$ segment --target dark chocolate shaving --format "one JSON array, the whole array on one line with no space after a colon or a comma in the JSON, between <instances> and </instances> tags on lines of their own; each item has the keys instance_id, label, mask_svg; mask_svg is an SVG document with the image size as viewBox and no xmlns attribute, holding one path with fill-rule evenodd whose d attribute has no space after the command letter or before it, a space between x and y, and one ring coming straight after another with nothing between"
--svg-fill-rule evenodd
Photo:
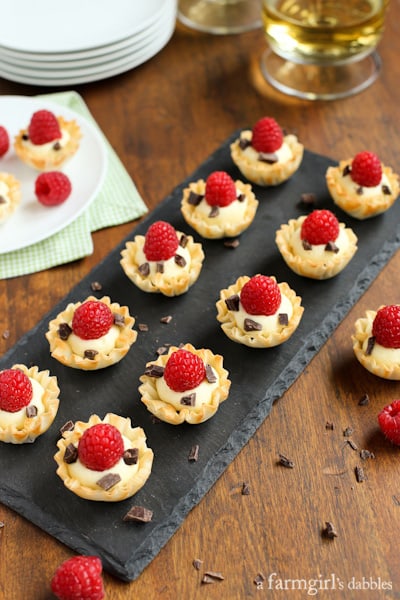
<instances>
[{"instance_id":1,"label":"dark chocolate shaving","mask_svg":"<svg viewBox=\"0 0 400 600\"><path fill-rule=\"evenodd\" d=\"M164 367L160 365L152 364L151 364L147 366L144 372L145 375L152 377L158 378L163 376L164 372Z\"/></svg>"},{"instance_id":2,"label":"dark chocolate shaving","mask_svg":"<svg viewBox=\"0 0 400 600\"><path fill-rule=\"evenodd\" d=\"M247 147L251 146L251 141L248 139L243 137L242 139L242 136L239 140L239 147L243 150L245 150Z\"/></svg>"},{"instance_id":3,"label":"dark chocolate shaving","mask_svg":"<svg viewBox=\"0 0 400 600\"><path fill-rule=\"evenodd\" d=\"M174 263L183 268L184 267L186 266L186 261L184 257L178 254L176 254L174 258Z\"/></svg>"},{"instance_id":4,"label":"dark chocolate shaving","mask_svg":"<svg viewBox=\"0 0 400 600\"><path fill-rule=\"evenodd\" d=\"M153 516L153 511L142 506L132 506L122 519L126 522L132 521L136 522L147 523L151 521Z\"/></svg>"},{"instance_id":5,"label":"dark chocolate shaving","mask_svg":"<svg viewBox=\"0 0 400 600\"><path fill-rule=\"evenodd\" d=\"M139 449L137 448L129 448L124 451L122 456L124 463L128 465L132 465L137 464L139 456Z\"/></svg>"},{"instance_id":6,"label":"dark chocolate shaving","mask_svg":"<svg viewBox=\"0 0 400 600\"><path fill-rule=\"evenodd\" d=\"M359 186L356 190L356 194L359 195L363 195L364 193L363 187L361 186Z\"/></svg>"},{"instance_id":7,"label":"dark chocolate shaving","mask_svg":"<svg viewBox=\"0 0 400 600\"><path fill-rule=\"evenodd\" d=\"M181 404L185 406L191 406L191 407L195 406L196 398L196 393L194 392L186 396L181 397L180 401L180 405Z\"/></svg>"},{"instance_id":8,"label":"dark chocolate shaving","mask_svg":"<svg viewBox=\"0 0 400 600\"><path fill-rule=\"evenodd\" d=\"M201 569L203 562L202 560L195 558L194 560L193 558L192 564L195 569L199 571Z\"/></svg>"},{"instance_id":9,"label":"dark chocolate shaving","mask_svg":"<svg viewBox=\"0 0 400 600\"><path fill-rule=\"evenodd\" d=\"M58 141L53 144L53 150L58 151L59 149L60 151L62 147L59 141Z\"/></svg>"},{"instance_id":10,"label":"dark chocolate shaving","mask_svg":"<svg viewBox=\"0 0 400 600\"><path fill-rule=\"evenodd\" d=\"M244 330L249 332L252 331L261 331L262 329L262 325L251 319L247 317L244 321Z\"/></svg>"},{"instance_id":11,"label":"dark chocolate shaving","mask_svg":"<svg viewBox=\"0 0 400 600\"><path fill-rule=\"evenodd\" d=\"M64 432L71 431L74 429L74 423L72 420L68 420L68 421L64 423L64 424L60 429L59 431L61 436Z\"/></svg>"},{"instance_id":12,"label":"dark chocolate shaving","mask_svg":"<svg viewBox=\"0 0 400 600\"><path fill-rule=\"evenodd\" d=\"M122 480L119 474L115 473L107 473L109 474L105 475L96 482L98 486L107 491L113 487Z\"/></svg>"},{"instance_id":13,"label":"dark chocolate shaving","mask_svg":"<svg viewBox=\"0 0 400 600\"><path fill-rule=\"evenodd\" d=\"M279 159L278 158L277 154L273 153L268 153L260 152L258 155L258 160L262 162L264 162L268 164L273 164L277 163Z\"/></svg>"},{"instance_id":14,"label":"dark chocolate shaving","mask_svg":"<svg viewBox=\"0 0 400 600\"><path fill-rule=\"evenodd\" d=\"M225 299L225 303L229 311L238 311L239 309L239 294L235 294Z\"/></svg>"},{"instance_id":15,"label":"dark chocolate shaving","mask_svg":"<svg viewBox=\"0 0 400 600\"><path fill-rule=\"evenodd\" d=\"M188 197L188 203L194 206L197 206L201 202L204 197L204 195L196 193L192 191L191 191Z\"/></svg>"},{"instance_id":16,"label":"dark chocolate shaving","mask_svg":"<svg viewBox=\"0 0 400 600\"><path fill-rule=\"evenodd\" d=\"M125 325L125 318L123 315L116 313L113 314L114 320L114 324L117 326L121 327Z\"/></svg>"},{"instance_id":17,"label":"dark chocolate shaving","mask_svg":"<svg viewBox=\"0 0 400 600\"><path fill-rule=\"evenodd\" d=\"M164 264L161 262L157 262L156 267L156 272L159 273L163 274L164 272Z\"/></svg>"},{"instance_id":18,"label":"dark chocolate shaving","mask_svg":"<svg viewBox=\"0 0 400 600\"><path fill-rule=\"evenodd\" d=\"M66 341L72 332L72 328L67 324L69 323L61 323L58 329L58 334L61 340L62 340Z\"/></svg>"},{"instance_id":19,"label":"dark chocolate shaving","mask_svg":"<svg viewBox=\"0 0 400 600\"><path fill-rule=\"evenodd\" d=\"M96 356L98 353L98 351L93 349L88 349L84 351L84 357L89 359L90 360L94 360Z\"/></svg>"},{"instance_id":20,"label":"dark chocolate shaving","mask_svg":"<svg viewBox=\"0 0 400 600\"><path fill-rule=\"evenodd\" d=\"M250 495L250 487L248 483L247 482L243 482L241 490L241 494L244 495Z\"/></svg>"},{"instance_id":21,"label":"dark chocolate shaving","mask_svg":"<svg viewBox=\"0 0 400 600\"><path fill-rule=\"evenodd\" d=\"M362 460L373 459L375 458L375 454L372 452L366 449L362 449L360 452L360 457Z\"/></svg>"},{"instance_id":22,"label":"dark chocolate shaving","mask_svg":"<svg viewBox=\"0 0 400 600\"><path fill-rule=\"evenodd\" d=\"M188 461L192 462L196 462L198 460L199 450L199 445L197 444L195 445L193 445L189 453L188 457Z\"/></svg>"},{"instance_id":23,"label":"dark chocolate shaving","mask_svg":"<svg viewBox=\"0 0 400 600\"><path fill-rule=\"evenodd\" d=\"M366 351L366 355L371 355L372 352L375 344L375 338L374 336L370 336L368 339Z\"/></svg>"},{"instance_id":24,"label":"dark chocolate shaving","mask_svg":"<svg viewBox=\"0 0 400 600\"><path fill-rule=\"evenodd\" d=\"M206 374L206 379L208 382L209 383L214 383L217 381L217 377L213 369L210 364L207 364L205 368Z\"/></svg>"},{"instance_id":25,"label":"dark chocolate shaving","mask_svg":"<svg viewBox=\"0 0 400 600\"><path fill-rule=\"evenodd\" d=\"M214 218L218 216L220 211L219 207L217 205L213 205L208 215L209 218Z\"/></svg>"},{"instance_id":26,"label":"dark chocolate shaving","mask_svg":"<svg viewBox=\"0 0 400 600\"><path fill-rule=\"evenodd\" d=\"M349 164L345 166L342 172L342 176L346 176L350 174L351 172L351 165Z\"/></svg>"},{"instance_id":27,"label":"dark chocolate shaving","mask_svg":"<svg viewBox=\"0 0 400 600\"><path fill-rule=\"evenodd\" d=\"M160 318L160 322L165 324L169 324L171 322L172 318L171 314Z\"/></svg>"},{"instance_id":28,"label":"dark chocolate shaving","mask_svg":"<svg viewBox=\"0 0 400 600\"><path fill-rule=\"evenodd\" d=\"M302 245L304 250L309 251L312 249L312 245L306 240L302 240Z\"/></svg>"},{"instance_id":29,"label":"dark chocolate shaving","mask_svg":"<svg viewBox=\"0 0 400 600\"><path fill-rule=\"evenodd\" d=\"M234 249L238 247L240 244L239 239L235 238L237 239L229 239L224 241L224 246L228 248Z\"/></svg>"},{"instance_id":30,"label":"dark chocolate shaving","mask_svg":"<svg viewBox=\"0 0 400 600\"><path fill-rule=\"evenodd\" d=\"M179 241L179 245L183 248L185 248L188 242L188 237L186 234L182 234Z\"/></svg>"},{"instance_id":31,"label":"dark chocolate shaving","mask_svg":"<svg viewBox=\"0 0 400 600\"><path fill-rule=\"evenodd\" d=\"M246 198L246 195L243 193L239 193L237 197L237 199L239 202L243 202Z\"/></svg>"},{"instance_id":32,"label":"dark chocolate shaving","mask_svg":"<svg viewBox=\"0 0 400 600\"><path fill-rule=\"evenodd\" d=\"M26 408L26 417L28 418L32 418L36 416L37 416L38 412L37 407L33 405L28 405Z\"/></svg>"},{"instance_id":33,"label":"dark chocolate shaving","mask_svg":"<svg viewBox=\"0 0 400 600\"><path fill-rule=\"evenodd\" d=\"M0 196L0 204L6 204L7 202L5 197L1 195Z\"/></svg>"},{"instance_id":34,"label":"dark chocolate shaving","mask_svg":"<svg viewBox=\"0 0 400 600\"><path fill-rule=\"evenodd\" d=\"M77 461L78 457L78 449L71 443L66 447L63 459L65 463L70 464L71 464Z\"/></svg>"},{"instance_id":35,"label":"dark chocolate shaving","mask_svg":"<svg viewBox=\"0 0 400 600\"><path fill-rule=\"evenodd\" d=\"M356 480L359 484L360 483L364 482L367 478L362 467L358 466L355 467L355 472Z\"/></svg>"},{"instance_id":36,"label":"dark chocolate shaving","mask_svg":"<svg viewBox=\"0 0 400 600\"><path fill-rule=\"evenodd\" d=\"M338 253L339 251L339 249L334 242L330 241L326 244L325 249L325 251L333 252L334 253Z\"/></svg>"},{"instance_id":37,"label":"dark chocolate shaving","mask_svg":"<svg viewBox=\"0 0 400 600\"><path fill-rule=\"evenodd\" d=\"M141 332L145 332L149 331L149 328L147 324L143 323L139 323L138 326L138 330Z\"/></svg>"},{"instance_id":38,"label":"dark chocolate shaving","mask_svg":"<svg viewBox=\"0 0 400 600\"><path fill-rule=\"evenodd\" d=\"M149 263L146 262L139 265L138 270L141 275L146 277L148 276L150 272L150 268Z\"/></svg>"},{"instance_id":39,"label":"dark chocolate shaving","mask_svg":"<svg viewBox=\"0 0 400 600\"><path fill-rule=\"evenodd\" d=\"M391 195L391 190L388 185L384 184L383 184L381 188L384 195Z\"/></svg>"},{"instance_id":40,"label":"dark chocolate shaving","mask_svg":"<svg viewBox=\"0 0 400 600\"><path fill-rule=\"evenodd\" d=\"M325 528L323 529L323 533L324 537L326 537L330 539L335 539L333 538L337 537L337 533L335 528L333 524L330 522L326 522L325 524Z\"/></svg>"},{"instance_id":41,"label":"dark chocolate shaving","mask_svg":"<svg viewBox=\"0 0 400 600\"><path fill-rule=\"evenodd\" d=\"M308 206L314 206L316 203L317 198L316 197L315 193L307 192L309 193L302 193L300 197L300 200L303 205Z\"/></svg>"},{"instance_id":42,"label":"dark chocolate shaving","mask_svg":"<svg viewBox=\"0 0 400 600\"><path fill-rule=\"evenodd\" d=\"M281 326L287 326L289 322L288 314L286 313L279 313L278 316L278 321Z\"/></svg>"},{"instance_id":43,"label":"dark chocolate shaving","mask_svg":"<svg viewBox=\"0 0 400 600\"><path fill-rule=\"evenodd\" d=\"M369 396L366 392L360 399L358 403L359 406L365 406L369 404Z\"/></svg>"},{"instance_id":44,"label":"dark chocolate shaving","mask_svg":"<svg viewBox=\"0 0 400 600\"><path fill-rule=\"evenodd\" d=\"M293 461L282 454L279 454L279 464L287 468L294 468L294 463Z\"/></svg>"},{"instance_id":45,"label":"dark chocolate shaving","mask_svg":"<svg viewBox=\"0 0 400 600\"><path fill-rule=\"evenodd\" d=\"M102 290L102 286L100 282L96 281L93 281L90 285L92 291L98 291Z\"/></svg>"}]
</instances>

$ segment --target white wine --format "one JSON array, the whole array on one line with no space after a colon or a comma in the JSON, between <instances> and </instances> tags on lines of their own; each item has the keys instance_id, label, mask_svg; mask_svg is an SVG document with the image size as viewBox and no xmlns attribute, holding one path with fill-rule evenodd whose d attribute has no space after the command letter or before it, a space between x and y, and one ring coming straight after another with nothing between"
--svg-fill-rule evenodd
<instances>
[{"instance_id":1,"label":"white wine","mask_svg":"<svg viewBox=\"0 0 400 600\"><path fill-rule=\"evenodd\" d=\"M358 60L370 54L376 47L383 33L384 15L388 0L263 0L263 22L268 44L276 54L292 62L304 64L338 64Z\"/></svg>"}]
</instances>

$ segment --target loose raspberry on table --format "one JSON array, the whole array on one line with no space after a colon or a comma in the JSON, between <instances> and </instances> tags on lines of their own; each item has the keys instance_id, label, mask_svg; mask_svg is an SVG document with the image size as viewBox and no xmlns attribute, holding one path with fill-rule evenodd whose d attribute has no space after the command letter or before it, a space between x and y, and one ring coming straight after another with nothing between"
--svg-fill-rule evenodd
<instances>
[{"instance_id":1,"label":"loose raspberry on table","mask_svg":"<svg viewBox=\"0 0 400 600\"><path fill-rule=\"evenodd\" d=\"M262 153L273 153L281 147L283 143L284 136L281 128L273 118L269 117L263 117L255 124L252 130L252 138L251 143L255 150Z\"/></svg>"},{"instance_id":2,"label":"loose raspberry on table","mask_svg":"<svg viewBox=\"0 0 400 600\"><path fill-rule=\"evenodd\" d=\"M72 330L77 336L83 339L97 339L106 334L110 329L114 322L114 316L109 306L102 301L88 300L76 308L72 322Z\"/></svg>"},{"instance_id":3,"label":"loose raspberry on table","mask_svg":"<svg viewBox=\"0 0 400 600\"><path fill-rule=\"evenodd\" d=\"M339 234L339 222L335 215L330 211L326 209L317 210L319 209L313 211L307 216L302 225L300 235L301 239L306 241L312 245L326 244L329 242L334 242L337 238Z\"/></svg>"},{"instance_id":4,"label":"loose raspberry on table","mask_svg":"<svg viewBox=\"0 0 400 600\"><path fill-rule=\"evenodd\" d=\"M170 259L175 255L179 245L179 241L175 228L169 223L161 220L153 223L149 228L145 236L145 240L143 250L147 260L152 261L162 261Z\"/></svg>"},{"instance_id":5,"label":"loose raspberry on table","mask_svg":"<svg viewBox=\"0 0 400 600\"><path fill-rule=\"evenodd\" d=\"M224 207L230 205L233 201L237 199L237 193L235 183L228 173L221 171L216 171L207 176L205 191L205 201L211 206L215 206Z\"/></svg>"},{"instance_id":6,"label":"loose raspberry on table","mask_svg":"<svg viewBox=\"0 0 400 600\"><path fill-rule=\"evenodd\" d=\"M7 369L0 372L0 409L12 413L17 412L29 404L32 399L33 393L32 383L29 377L19 369Z\"/></svg>"},{"instance_id":7,"label":"loose raspberry on table","mask_svg":"<svg viewBox=\"0 0 400 600\"><path fill-rule=\"evenodd\" d=\"M380 160L373 152L364 151L357 154L352 160L350 173L352 180L360 186L369 187L377 186L380 182L382 177L382 166Z\"/></svg>"},{"instance_id":8,"label":"loose raspberry on table","mask_svg":"<svg viewBox=\"0 0 400 600\"><path fill-rule=\"evenodd\" d=\"M56 570L51 581L51 589L54 595L60 600L103 600L105 597L104 587L102 577L102 564L99 558L95 556L76 556L63 562Z\"/></svg>"},{"instance_id":9,"label":"loose raspberry on table","mask_svg":"<svg viewBox=\"0 0 400 600\"><path fill-rule=\"evenodd\" d=\"M46 206L54 206L62 203L71 195L72 187L70 180L67 175L59 171L43 172L36 178L35 185L35 193L37 198L40 203Z\"/></svg>"},{"instance_id":10,"label":"loose raspberry on table","mask_svg":"<svg viewBox=\"0 0 400 600\"><path fill-rule=\"evenodd\" d=\"M119 460L122 456L124 451L124 445L121 433L115 426L105 423L100 423L90 427L83 432L78 444L78 456L80 461L89 469L97 471L102 471L112 468Z\"/></svg>"},{"instance_id":11,"label":"loose raspberry on table","mask_svg":"<svg viewBox=\"0 0 400 600\"><path fill-rule=\"evenodd\" d=\"M383 408L383 410L379 413L378 418L378 422L381 429L385 436L396 445L400 445L400 399L396 399L390 404Z\"/></svg>"},{"instance_id":12,"label":"loose raspberry on table","mask_svg":"<svg viewBox=\"0 0 400 600\"><path fill-rule=\"evenodd\" d=\"M169 388L177 392L184 392L195 388L203 381L206 375L206 371L205 366L201 358L195 354L185 349L179 349L171 354L166 364L164 371L164 378Z\"/></svg>"},{"instance_id":13,"label":"loose raspberry on table","mask_svg":"<svg viewBox=\"0 0 400 600\"><path fill-rule=\"evenodd\" d=\"M2 157L6 154L9 149L10 145L10 141L8 132L5 127L0 125L0 157Z\"/></svg>"},{"instance_id":14,"label":"loose raspberry on table","mask_svg":"<svg viewBox=\"0 0 400 600\"><path fill-rule=\"evenodd\" d=\"M36 145L42 145L56 140L62 138L62 133L56 116L51 111L43 109L35 112L32 116L28 129L28 135L31 142Z\"/></svg>"},{"instance_id":15,"label":"loose raspberry on table","mask_svg":"<svg viewBox=\"0 0 400 600\"><path fill-rule=\"evenodd\" d=\"M372 330L372 334L376 342L382 346L389 348L400 348L400 305L389 305L382 307L378 310L373 322Z\"/></svg>"},{"instance_id":16,"label":"loose raspberry on table","mask_svg":"<svg viewBox=\"0 0 400 600\"><path fill-rule=\"evenodd\" d=\"M244 309L248 314L255 315L262 315L269 316L275 314L281 303L281 293L277 282L271 277L263 275L256 275L249 279L244 285L240 293L240 301Z\"/></svg>"}]
</instances>

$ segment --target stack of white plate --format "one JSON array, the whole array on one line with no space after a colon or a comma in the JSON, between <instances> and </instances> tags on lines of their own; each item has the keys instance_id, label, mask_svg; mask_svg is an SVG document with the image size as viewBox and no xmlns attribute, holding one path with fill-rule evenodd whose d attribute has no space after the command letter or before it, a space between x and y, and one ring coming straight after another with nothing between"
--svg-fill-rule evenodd
<instances>
[{"instance_id":1,"label":"stack of white plate","mask_svg":"<svg viewBox=\"0 0 400 600\"><path fill-rule=\"evenodd\" d=\"M54 0L13 0L7 3L7 10L2 11L0 34L0 76L11 81L43 86L60 86L85 83L103 79L125 72L147 61L160 51L169 41L175 29L177 0L69 0L64 5Z\"/></svg>"}]
</instances>

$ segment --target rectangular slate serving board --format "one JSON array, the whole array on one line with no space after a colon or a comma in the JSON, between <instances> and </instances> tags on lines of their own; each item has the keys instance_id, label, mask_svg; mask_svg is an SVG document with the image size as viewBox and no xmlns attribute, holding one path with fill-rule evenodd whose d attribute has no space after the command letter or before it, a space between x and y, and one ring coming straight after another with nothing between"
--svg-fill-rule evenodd
<instances>
[{"instance_id":1,"label":"rectangular slate serving board","mask_svg":"<svg viewBox=\"0 0 400 600\"><path fill-rule=\"evenodd\" d=\"M334 206L327 191L324 177L327 167L336 163L328 158L306 150L300 170L287 182L276 188L252 187L260 202L255 221L240 238L240 245L234 249L225 247L222 240L203 240L184 222L180 212L182 189L191 181L207 177L213 170L225 170L235 178L243 179L230 159L229 144L238 136L236 131L187 180L182 183L144 220L34 328L0 359L0 370L18 363L35 364L57 376L61 391L59 411L52 427L31 445L0 444L0 501L14 510L77 552L101 556L105 570L126 581L137 578L179 527L189 512L202 498L268 415L274 402L288 389L399 246L400 202L396 203L386 214L364 222L352 219ZM108 411L130 417L133 424L145 428L148 444L154 451L153 471L145 486L132 498L120 503L91 502L79 498L65 488L55 472L54 455L60 427L69 419L86 421L93 412L103 417ZM137 388L146 363L155 359L157 348L167 343L178 345L186 342L222 354L232 382L230 395L211 420L196 426L156 423L140 400ZM128 306L137 323L148 324L148 332L139 332L137 341L123 361L102 371L86 372L67 368L51 358L45 336L49 321L70 302L82 301L92 293L91 284L95 280L103 285L97 296L109 295L112 300ZM219 297L219 290L231 284L241 275L257 274L275 275L278 281L286 281L303 298L304 316L298 329L286 344L270 349L252 349L232 342L224 335L216 318L215 303ZM173 298L142 292L129 281L119 266L120 254L126 242L137 234L144 234L151 223L162 218L203 243L206 259L199 279L185 295ZM297 276L286 266L275 245L275 231L281 224L306 212L298 203L303 192L316 193L318 208L329 208L357 234L360 248L345 270L332 280L316 281ZM153 521L147 524L126 523L121 519L134 503L153 510ZM190 462L187 455L194 444L199 444L198 462ZM173 316L169 325L159 321L165 315Z\"/></svg>"}]
</instances>

